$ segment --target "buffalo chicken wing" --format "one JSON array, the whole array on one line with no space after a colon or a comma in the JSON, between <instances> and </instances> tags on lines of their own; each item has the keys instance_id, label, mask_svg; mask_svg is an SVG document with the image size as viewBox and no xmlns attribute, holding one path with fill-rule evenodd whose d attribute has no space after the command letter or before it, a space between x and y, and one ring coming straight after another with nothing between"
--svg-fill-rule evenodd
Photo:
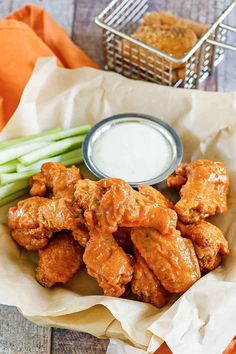
<instances>
[{"instance_id":1,"label":"buffalo chicken wing","mask_svg":"<svg viewBox=\"0 0 236 354\"><path fill-rule=\"evenodd\" d=\"M108 178L95 182L87 182L90 187L90 193L88 194L84 189L86 180L78 181L75 192L75 199L78 206L85 210L84 215L86 221L90 228L97 227L103 232L112 234L117 231L118 227L153 227L163 233L167 233L175 228L177 220L177 216L174 210L155 204L147 197L132 189L129 184L122 180L112 178Z\"/></svg>"},{"instance_id":2,"label":"buffalo chicken wing","mask_svg":"<svg viewBox=\"0 0 236 354\"><path fill-rule=\"evenodd\" d=\"M39 259L38 266L36 272L36 278L40 284L46 287L50 287L57 283L67 283L77 271L82 263L83 249L79 244L75 241L70 232L64 231L59 233L54 235L54 236L46 247L39 251Z\"/></svg>"},{"instance_id":3,"label":"buffalo chicken wing","mask_svg":"<svg viewBox=\"0 0 236 354\"><path fill-rule=\"evenodd\" d=\"M9 209L8 216L8 225L11 231L11 235L14 240L20 245L25 248L29 250L36 250L44 247L48 244L48 239L53 235L53 231L48 229L42 225L39 221L39 209L44 207L47 203L48 200L46 198L34 197L18 202L17 207L13 207Z\"/></svg>"},{"instance_id":4,"label":"buffalo chicken wing","mask_svg":"<svg viewBox=\"0 0 236 354\"><path fill-rule=\"evenodd\" d=\"M64 199L51 199L39 197L32 197L19 202L17 206L9 209L8 218L8 224L11 230L12 237L22 246L29 250L33 250L40 249L46 246L48 242L48 238L52 236L53 232L57 232L66 229L76 233L79 242L78 235L82 226L81 215L75 212L68 200ZM86 231L83 230L85 235Z\"/></svg>"},{"instance_id":5,"label":"buffalo chicken wing","mask_svg":"<svg viewBox=\"0 0 236 354\"><path fill-rule=\"evenodd\" d=\"M74 187L77 182L81 177L80 170L74 166L67 168L61 163L49 162L42 165L41 172L32 177L30 181L31 188L30 193L33 196L50 196L56 198L64 198L73 199L74 195Z\"/></svg>"},{"instance_id":6,"label":"buffalo chicken wing","mask_svg":"<svg viewBox=\"0 0 236 354\"><path fill-rule=\"evenodd\" d=\"M209 216L225 212L227 209L227 195L229 183L229 178L223 163L206 160L198 160L192 163L180 165L177 169L175 175L168 178L167 183L169 187L179 188L182 182L182 186L180 190L180 195L181 199L175 204L175 209L181 221L185 223L194 223Z\"/></svg>"},{"instance_id":7,"label":"buffalo chicken wing","mask_svg":"<svg viewBox=\"0 0 236 354\"><path fill-rule=\"evenodd\" d=\"M130 282L132 278L133 270L130 257L126 254L122 248L118 246L112 235L99 232L94 229L90 234L90 239L86 247L83 259L86 265L88 273L97 280L98 283L104 291L104 294L110 296L121 296L125 291L125 285Z\"/></svg>"},{"instance_id":8,"label":"buffalo chicken wing","mask_svg":"<svg viewBox=\"0 0 236 354\"><path fill-rule=\"evenodd\" d=\"M186 225L178 221L178 228L181 232L182 236L190 239L193 243L201 270L203 271L207 271L215 269L221 262L223 255L227 255L229 252L228 243L220 229L214 225L208 222L202 220L195 224Z\"/></svg>"},{"instance_id":9,"label":"buffalo chicken wing","mask_svg":"<svg viewBox=\"0 0 236 354\"><path fill-rule=\"evenodd\" d=\"M164 288L171 293L180 293L185 291L200 278L200 271L199 266L192 241L182 238L179 231L175 231L167 235L160 234L157 230L149 228L139 228L137 229L133 229L131 233L131 238L136 248L145 260L148 266L159 280Z\"/></svg>"}]
</instances>

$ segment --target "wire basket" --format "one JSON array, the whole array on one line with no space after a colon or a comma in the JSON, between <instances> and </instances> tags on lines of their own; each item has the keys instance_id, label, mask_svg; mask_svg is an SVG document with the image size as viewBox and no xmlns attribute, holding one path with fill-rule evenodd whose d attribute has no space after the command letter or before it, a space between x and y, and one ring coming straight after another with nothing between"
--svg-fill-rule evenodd
<instances>
[{"instance_id":1,"label":"wire basket","mask_svg":"<svg viewBox=\"0 0 236 354\"><path fill-rule=\"evenodd\" d=\"M159 0L155 1L151 0L113 0L95 19L96 24L103 28L103 42L106 65L104 69L112 70L131 78L136 79L140 79L175 87L181 86L187 88L197 88L199 83L212 73L213 67L219 64L223 58L225 49L230 49L236 51L236 47L226 44L227 35L228 31L236 32L236 28L230 26L227 22L228 16L236 6L236 0ZM198 40L191 49L180 58L176 58L168 54L131 37L137 28L141 19L148 11L168 11L177 16L190 19L197 22L208 25L208 29ZM182 77L181 79L176 76L176 67L182 67Z\"/></svg>"}]
</instances>

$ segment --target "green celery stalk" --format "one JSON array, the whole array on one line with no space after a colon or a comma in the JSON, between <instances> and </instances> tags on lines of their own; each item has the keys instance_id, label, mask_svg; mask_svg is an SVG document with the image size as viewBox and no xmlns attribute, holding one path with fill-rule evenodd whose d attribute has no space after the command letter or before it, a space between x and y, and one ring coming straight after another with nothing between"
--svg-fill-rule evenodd
<instances>
[{"instance_id":1,"label":"green celery stalk","mask_svg":"<svg viewBox=\"0 0 236 354\"><path fill-rule=\"evenodd\" d=\"M27 194L28 190L28 188L23 188L25 189L20 190L17 192L11 194L1 199L0 200L0 207L1 207L17 199L26 194Z\"/></svg>"},{"instance_id":2,"label":"green celery stalk","mask_svg":"<svg viewBox=\"0 0 236 354\"><path fill-rule=\"evenodd\" d=\"M29 143L22 145L16 145L4 150L1 150L0 153L0 164L3 164L15 159L25 154L27 154L35 150L37 150L44 147L49 144L46 142L38 142L36 143Z\"/></svg>"},{"instance_id":3,"label":"green celery stalk","mask_svg":"<svg viewBox=\"0 0 236 354\"><path fill-rule=\"evenodd\" d=\"M63 130L60 128L53 129L43 133L33 135L20 138L6 141L0 143L0 150L12 146L16 144L22 145L26 142L31 143L29 142L34 142L49 141L49 142L61 140L67 138L74 136L81 135L88 133L91 128L90 125L82 125L82 126L74 128Z\"/></svg>"},{"instance_id":4,"label":"green celery stalk","mask_svg":"<svg viewBox=\"0 0 236 354\"><path fill-rule=\"evenodd\" d=\"M24 164L25 165L29 165L46 158L58 155L71 149L75 147L77 147L81 146L86 136L87 135L80 135L82 136L78 136L70 138L65 139L60 141L54 142L36 151L31 152L19 158L20 163Z\"/></svg>"},{"instance_id":5,"label":"green celery stalk","mask_svg":"<svg viewBox=\"0 0 236 354\"><path fill-rule=\"evenodd\" d=\"M0 176L1 184L3 185L19 181L20 180L28 178L34 175L39 171L37 170L31 170L29 171L28 171L16 173L1 174Z\"/></svg>"},{"instance_id":6,"label":"green celery stalk","mask_svg":"<svg viewBox=\"0 0 236 354\"><path fill-rule=\"evenodd\" d=\"M2 142L0 142L0 150L20 143L29 142L30 140L34 140L34 142L35 142L47 137L48 136L54 135L54 134L59 132L62 131L62 128L55 128L42 133L35 134L19 138L7 140Z\"/></svg>"},{"instance_id":7,"label":"green celery stalk","mask_svg":"<svg viewBox=\"0 0 236 354\"><path fill-rule=\"evenodd\" d=\"M26 179L24 180L18 181L14 183L8 184L0 187L0 200L12 194L28 187L28 179Z\"/></svg>"},{"instance_id":8,"label":"green celery stalk","mask_svg":"<svg viewBox=\"0 0 236 354\"><path fill-rule=\"evenodd\" d=\"M17 165L17 169L16 167L17 172L22 172L32 170L37 170L39 171L44 163L51 162L60 162L64 164L65 164L66 161L75 158L82 159L82 150L83 149L79 148L69 152L49 158L42 160L39 161L33 164L26 166L19 163Z\"/></svg>"},{"instance_id":9,"label":"green celery stalk","mask_svg":"<svg viewBox=\"0 0 236 354\"><path fill-rule=\"evenodd\" d=\"M59 132L55 134L52 134L46 137L48 138L50 137L52 141L56 141L60 140L74 136L87 134L91 128L91 126L89 125L84 125L79 127L67 129Z\"/></svg>"},{"instance_id":10,"label":"green celery stalk","mask_svg":"<svg viewBox=\"0 0 236 354\"><path fill-rule=\"evenodd\" d=\"M1 165L0 166L0 174L5 173L15 172L17 169L17 162L18 160L16 159L14 160L13 160L5 164Z\"/></svg>"}]
</instances>

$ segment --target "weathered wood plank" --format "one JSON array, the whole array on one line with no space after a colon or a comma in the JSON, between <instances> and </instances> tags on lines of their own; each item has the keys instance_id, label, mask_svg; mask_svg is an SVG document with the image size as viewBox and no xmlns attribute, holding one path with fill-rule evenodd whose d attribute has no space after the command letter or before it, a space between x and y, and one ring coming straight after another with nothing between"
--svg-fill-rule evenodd
<instances>
[{"instance_id":1,"label":"weathered wood plank","mask_svg":"<svg viewBox=\"0 0 236 354\"><path fill-rule=\"evenodd\" d=\"M225 53L225 57L223 61L219 66L218 73L218 87L217 87L219 91L236 91L236 52L231 51L226 49ZM235 46L236 48L236 33L230 32L228 32L228 37L226 42ZM228 24L232 26L236 27L236 9L234 9L228 19Z\"/></svg>"},{"instance_id":2,"label":"weathered wood plank","mask_svg":"<svg viewBox=\"0 0 236 354\"><path fill-rule=\"evenodd\" d=\"M52 339L52 349L51 353L54 354L92 354L90 353L97 354L105 354L108 343L108 340L100 340L88 334L84 333L67 330L59 329L54 329Z\"/></svg>"},{"instance_id":3,"label":"weathered wood plank","mask_svg":"<svg viewBox=\"0 0 236 354\"><path fill-rule=\"evenodd\" d=\"M40 327L34 324L23 318L16 308L12 307L4 306L0 306L0 354L51 354L51 329Z\"/></svg>"},{"instance_id":4,"label":"weathered wood plank","mask_svg":"<svg viewBox=\"0 0 236 354\"><path fill-rule=\"evenodd\" d=\"M11 8L11 0L3 0L5 1L1 1L0 4L0 18L1 18L7 15L9 12Z\"/></svg>"},{"instance_id":5,"label":"weathered wood plank","mask_svg":"<svg viewBox=\"0 0 236 354\"><path fill-rule=\"evenodd\" d=\"M72 31L72 26L74 14L74 0L35 0L31 1L27 0L12 0L11 3L11 11L13 11L25 5L30 3L34 3L36 5L45 9L66 31L70 36Z\"/></svg>"},{"instance_id":6,"label":"weathered wood plank","mask_svg":"<svg viewBox=\"0 0 236 354\"><path fill-rule=\"evenodd\" d=\"M94 19L97 14L111 1L107 0L101 0L97 1L89 0L75 0L75 8L74 23L72 35L72 39L99 65L103 68L104 62L102 44L102 30L95 24Z\"/></svg>"}]
</instances>

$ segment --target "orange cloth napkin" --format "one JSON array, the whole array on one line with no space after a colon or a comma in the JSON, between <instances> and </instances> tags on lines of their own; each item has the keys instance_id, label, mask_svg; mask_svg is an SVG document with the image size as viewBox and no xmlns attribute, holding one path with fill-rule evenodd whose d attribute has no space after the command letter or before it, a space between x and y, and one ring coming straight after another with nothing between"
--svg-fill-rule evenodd
<instances>
[{"instance_id":1,"label":"orange cloth napkin","mask_svg":"<svg viewBox=\"0 0 236 354\"><path fill-rule=\"evenodd\" d=\"M98 67L95 63L87 57L81 49L74 44L62 28L42 9L34 5L27 5L0 21L0 46L1 50L0 59L0 131L14 112L19 102L23 90L27 82L30 77L35 64L39 57L52 56L57 56L59 65L69 68L78 68L84 66Z\"/></svg>"}]
</instances>

